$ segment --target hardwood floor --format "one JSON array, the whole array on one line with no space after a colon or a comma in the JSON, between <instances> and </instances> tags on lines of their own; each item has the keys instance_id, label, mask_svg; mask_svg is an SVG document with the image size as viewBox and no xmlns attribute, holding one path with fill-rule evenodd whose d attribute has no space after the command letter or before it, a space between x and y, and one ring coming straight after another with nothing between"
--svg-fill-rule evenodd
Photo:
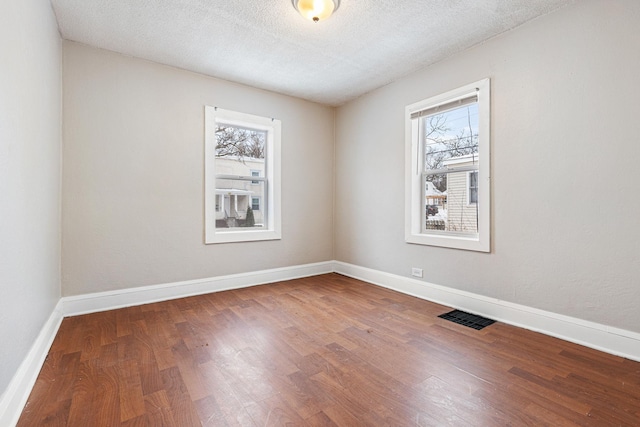
<instances>
[{"instance_id":1,"label":"hardwood floor","mask_svg":"<svg viewBox=\"0 0 640 427\"><path fill-rule=\"evenodd\" d=\"M640 364L529 331L498 323L478 331L437 318L448 308L335 274L327 275L68 318L64 320L21 417L18 426L490 426L640 426Z\"/></svg>"}]
</instances>

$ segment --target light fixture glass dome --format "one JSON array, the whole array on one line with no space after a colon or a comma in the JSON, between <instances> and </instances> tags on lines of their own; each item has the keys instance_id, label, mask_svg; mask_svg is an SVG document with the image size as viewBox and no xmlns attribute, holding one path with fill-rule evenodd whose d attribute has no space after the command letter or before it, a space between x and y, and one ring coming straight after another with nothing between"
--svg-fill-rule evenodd
<instances>
[{"instance_id":1,"label":"light fixture glass dome","mask_svg":"<svg viewBox=\"0 0 640 427\"><path fill-rule=\"evenodd\" d=\"M312 21L317 22L325 19L331 16L331 15L339 6L341 0L292 0L293 5L303 17Z\"/></svg>"}]
</instances>

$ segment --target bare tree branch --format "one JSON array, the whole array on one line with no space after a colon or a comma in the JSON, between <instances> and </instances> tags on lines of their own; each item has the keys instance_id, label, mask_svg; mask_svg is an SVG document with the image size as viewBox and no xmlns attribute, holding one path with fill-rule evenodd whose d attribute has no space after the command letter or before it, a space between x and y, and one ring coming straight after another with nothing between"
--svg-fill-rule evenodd
<instances>
[{"instance_id":1,"label":"bare tree branch","mask_svg":"<svg viewBox=\"0 0 640 427\"><path fill-rule=\"evenodd\" d=\"M425 165L427 169L439 169L443 167L445 161L449 159L466 155L473 154L478 152L478 135L472 133L470 114L469 108L467 106L467 119L470 127L458 129L458 135L450 136L451 129L447 123L447 113L443 113L428 117L425 121L425 138L426 142L425 157ZM439 191L447 191L447 178L446 174L428 176L427 180L432 182Z\"/></svg>"},{"instance_id":2,"label":"bare tree branch","mask_svg":"<svg viewBox=\"0 0 640 427\"><path fill-rule=\"evenodd\" d=\"M216 126L216 157L237 157L239 161L244 161L245 158L264 159L265 139L265 133L263 132L245 129L229 126Z\"/></svg>"}]
</instances>

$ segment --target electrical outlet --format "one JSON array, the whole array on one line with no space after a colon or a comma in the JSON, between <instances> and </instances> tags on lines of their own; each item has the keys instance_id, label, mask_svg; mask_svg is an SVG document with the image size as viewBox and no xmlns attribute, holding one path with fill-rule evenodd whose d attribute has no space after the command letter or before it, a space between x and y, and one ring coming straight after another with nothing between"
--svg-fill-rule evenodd
<instances>
[{"instance_id":1,"label":"electrical outlet","mask_svg":"<svg viewBox=\"0 0 640 427\"><path fill-rule=\"evenodd\" d=\"M423 276L423 269L417 268L412 268L411 272L412 276L422 278Z\"/></svg>"}]
</instances>

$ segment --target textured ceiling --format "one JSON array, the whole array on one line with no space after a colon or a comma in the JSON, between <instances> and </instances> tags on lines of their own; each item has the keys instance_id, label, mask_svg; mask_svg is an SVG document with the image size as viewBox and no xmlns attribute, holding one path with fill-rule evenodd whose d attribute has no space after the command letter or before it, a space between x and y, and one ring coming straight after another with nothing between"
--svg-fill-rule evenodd
<instances>
[{"instance_id":1,"label":"textured ceiling","mask_svg":"<svg viewBox=\"0 0 640 427\"><path fill-rule=\"evenodd\" d=\"M415 71L574 1L564 0L343 0L337 12L328 20L316 23L305 20L295 10L289 0L51 0L63 38L248 85L335 106L339 105Z\"/></svg>"}]
</instances>

